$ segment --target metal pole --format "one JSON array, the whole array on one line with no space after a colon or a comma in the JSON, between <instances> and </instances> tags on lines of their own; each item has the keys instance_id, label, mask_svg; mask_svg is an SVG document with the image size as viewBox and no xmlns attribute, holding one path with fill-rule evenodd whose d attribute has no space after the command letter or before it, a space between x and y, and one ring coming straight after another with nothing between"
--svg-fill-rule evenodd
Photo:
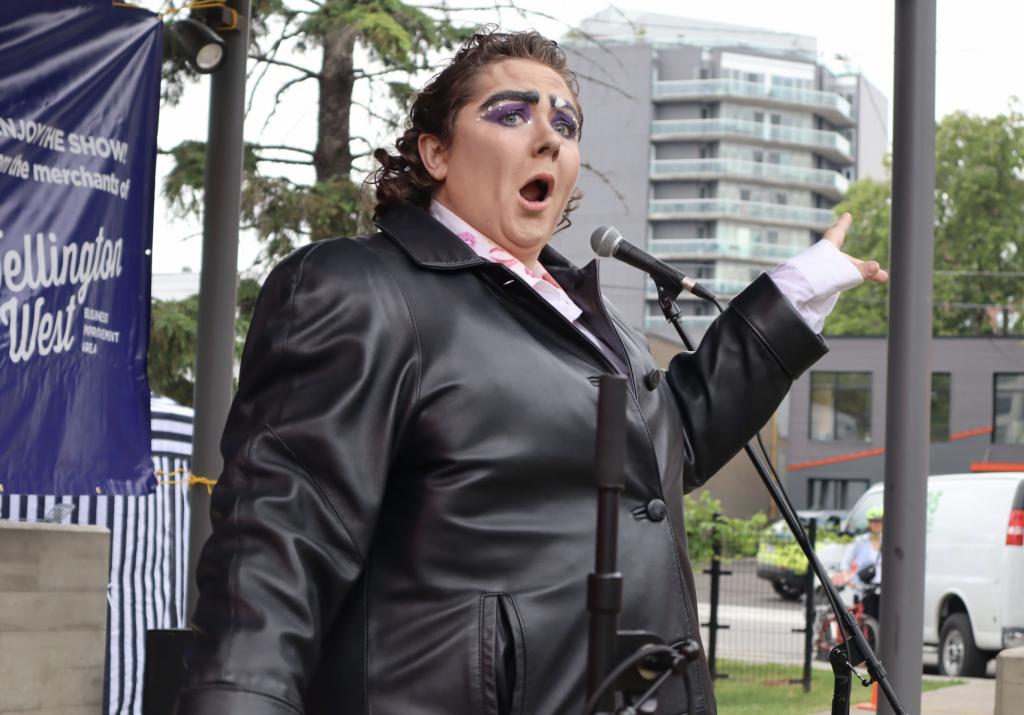
<instances>
[{"instance_id":1,"label":"metal pole","mask_svg":"<svg viewBox=\"0 0 1024 715\"><path fill-rule=\"evenodd\" d=\"M805 585L805 605L804 652L804 665L803 676L801 680L803 691L810 692L812 683L812 668L815 613L814 593L816 580L812 569L808 563ZM808 527L808 537L812 548L816 548L817 526L817 518L811 518Z\"/></svg>"},{"instance_id":2,"label":"metal pole","mask_svg":"<svg viewBox=\"0 0 1024 715\"><path fill-rule=\"evenodd\" d=\"M222 34L226 43L224 64L211 76L209 123L204 180L204 227L198 315L194 400L193 446L191 466L193 474L212 479L218 478L224 466L219 447L233 392L238 245L246 74L250 16L250 0L228 0L227 5L238 12L237 29ZM198 597L195 575L200 552L212 530L209 516L210 496L206 487L196 485L190 491L190 518L187 617L194 613Z\"/></svg>"},{"instance_id":3,"label":"metal pole","mask_svg":"<svg viewBox=\"0 0 1024 715\"><path fill-rule=\"evenodd\" d=\"M896 0L892 206L890 259L892 279L890 289L888 343L884 520L882 558L884 583L881 598L880 659L888 671L892 687L899 695L907 713L921 712L921 692L927 475L929 470L930 376L930 351L932 335L932 281L934 242L936 0ZM878 701L878 715L891 715L893 711L885 700Z\"/></svg>"}]
</instances>

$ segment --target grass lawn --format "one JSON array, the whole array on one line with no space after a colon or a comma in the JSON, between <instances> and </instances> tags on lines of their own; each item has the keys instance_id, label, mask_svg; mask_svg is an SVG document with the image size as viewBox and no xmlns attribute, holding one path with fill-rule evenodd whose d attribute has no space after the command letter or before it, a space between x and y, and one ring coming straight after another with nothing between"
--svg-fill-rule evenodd
<instances>
[{"instance_id":1,"label":"grass lawn","mask_svg":"<svg viewBox=\"0 0 1024 715\"><path fill-rule=\"evenodd\" d=\"M774 684L727 678L716 680L715 687L719 715L806 715L830 710L832 701L833 677L831 670L812 669L812 692L804 693L801 685L789 685L787 679ZM759 665L718 660L719 672L742 669L745 678L757 677ZM851 701L853 705L870 701L872 688L865 688L855 678L851 691ZM923 692L957 684L964 681L937 681L925 680L923 684ZM778 665L763 666L766 676L778 677ZM799 678L802 674L802 669L794 668L790 677ZM866 714L873 711L850 709L854 713L860 712Z\"/></svg>"}]
</instances>

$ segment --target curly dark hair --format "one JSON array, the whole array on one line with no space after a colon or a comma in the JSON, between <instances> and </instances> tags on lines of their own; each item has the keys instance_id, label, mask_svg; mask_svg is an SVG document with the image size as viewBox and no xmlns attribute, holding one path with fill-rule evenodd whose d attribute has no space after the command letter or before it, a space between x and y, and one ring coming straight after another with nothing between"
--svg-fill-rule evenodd
<instances>
[{"instance_id":1,"label":"curly dark hair","mask_svg":"<svg viewBox=\"0 0 1024 715\"><path fill-rule=\"evenodd\" d=\"M441 183L435 180L426 169L419 153L418 142L421 134L436 136L444 146L449 146L453 138L458 113L471 99L476 91L476 78L485 67L511 59L529 59L551 68L563 79L575 98L579 95L576 74L568 69L564 52L557 44L534 31L504 32L488 29L473 35L458 51L453 59L418 92L410 109L405 131L395 144L396 155L381 147L372 152L380 166L366 181L375 187L376 204L373 208L373 221L377 220L384 210L404 200L428 210L432 196ZM583 193L577 187L571 195L559 224L559 231L571 225L568 216L578 205Z\"/></svg>"}]
</instances>

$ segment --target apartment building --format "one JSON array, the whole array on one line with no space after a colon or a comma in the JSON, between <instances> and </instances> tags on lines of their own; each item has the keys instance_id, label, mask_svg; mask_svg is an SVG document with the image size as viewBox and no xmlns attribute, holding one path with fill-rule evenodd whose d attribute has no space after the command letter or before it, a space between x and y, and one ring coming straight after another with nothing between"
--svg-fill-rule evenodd
<instances>
[{"instance_id":1,"label":"apartment building","mask_svg":"<svg viewBox=\"0 0 1024 715\"><path fill-rule=\"evenodd\" d=\"M579 264L590 260L589 235L599 225L615 225L625 237L693 277L723 298L733 297L759 275L817 241L834 220L832 207L841 200L850 183L863 176L884 177L883 157L888 148L886 99L860 74L835 74L819 61L815 38L655 14L608 9L582 22L579 34L565 42L571 65L579 72L584 118L581 152L585 166L579 183L586 195L570 229L557 236L554 245ZM601 266L604 291L635 326L657 337L674 339L657 304L654 284L635 270L606 260ZM689 328L698 336L713 319L714 307L685 294L679 301Z\"/></svg>"}]
</instances>

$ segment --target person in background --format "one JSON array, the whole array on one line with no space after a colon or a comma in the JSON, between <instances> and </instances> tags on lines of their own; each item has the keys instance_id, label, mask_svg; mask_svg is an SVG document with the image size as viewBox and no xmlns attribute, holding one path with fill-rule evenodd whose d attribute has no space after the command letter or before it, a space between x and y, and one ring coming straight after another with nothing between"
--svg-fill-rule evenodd
<instances>
[{"instance_id":1,"label":"person in background","mask_svg":"<svg viewBox=\"0 0 1024 715\"><path fill-rule=\"evenodd\" d=\"M880 590L882 572L881 563L881 546L883 522L883 506L874 506L866 512L869 531L857 537L847 550L841 563L840 570L832 578L834 584L839 587L852 583L864 605L864 612L877 620L879 616Z\"/></svg>"}]
</instances>

